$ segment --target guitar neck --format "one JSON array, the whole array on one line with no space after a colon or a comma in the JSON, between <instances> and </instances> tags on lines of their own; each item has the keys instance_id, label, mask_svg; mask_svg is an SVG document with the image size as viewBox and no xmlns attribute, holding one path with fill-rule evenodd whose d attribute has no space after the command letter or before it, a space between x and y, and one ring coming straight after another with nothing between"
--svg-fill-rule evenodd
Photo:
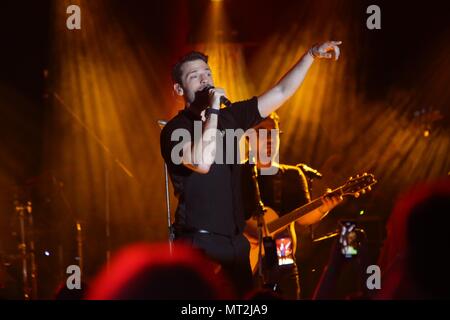
<instances>
[{"instance_id":1,"label":"guitar neck","mask_svg":"<svg viewBox=\"0 0 450 320\"><path fill-rule=\"evenodd\" d=\"M270 235L277 231L287 226L294 221L309 213L318 208L323 204L321 198L318 198L313 201L288 213L273 221L267 224L267 228ZM338 188L334 190L333 189L332 193L338 195L342 195L343 193L341 189L342 188Z\"/></svg>"}]
</instances>

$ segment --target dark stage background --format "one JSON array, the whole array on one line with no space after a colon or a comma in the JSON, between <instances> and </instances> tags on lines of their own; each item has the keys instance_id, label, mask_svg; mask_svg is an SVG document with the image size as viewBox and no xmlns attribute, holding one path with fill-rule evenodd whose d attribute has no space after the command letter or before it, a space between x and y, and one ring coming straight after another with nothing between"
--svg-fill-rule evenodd
<instances>
[{"instance_id":1,"label":"dark stage background","mask_svg":"<svg viewBox=\"0 0 450 320\"><path fill-rule=\"evenodd\" d=\"M20 296L19 221L13 201L32 200L35 229L39 298L48 298L63 279L66 265L78 263L76 222L82 227L84 273L89 280L106 261L106 252L136 241L163 241L167 240L163 162L160 155L158 119L170 119L183 105L171 92L170 68L176 58L189 49L205 50L210 56L217 85L224 87L231 101L258 95L275 83L313 43L330 39L343 40L341 58L338 62L318 61L311 69L302 88L279 111L283 136L280 161L287 164L306 163L322 172L325 178L311 184L313 197L319 196L327 186L336 188L350 176L366 171L374 173L379 181L372 192L337 208L317 226L301 231L300 257L305 298L309 296L328 255L332 239L311 244L310 237L320 237L335 230L338 218L355 218L368 234L373 262L384 237L384 224L399 193L415 183L448 175L450 168L449 101L450 55L448 14L443 1L411 2L407 1L281 0L167 1L67 0L11 1L0 1L0 255L9 294ZM66 25L66 7L77 3L81 9L81 30L67 30ZM381 30L368 30L366 7L375 3L381 7ZM108 244L106 233L108 216L111 236ZM172 213L176 204L172 194Z\"/></svg>"}]
</instances>

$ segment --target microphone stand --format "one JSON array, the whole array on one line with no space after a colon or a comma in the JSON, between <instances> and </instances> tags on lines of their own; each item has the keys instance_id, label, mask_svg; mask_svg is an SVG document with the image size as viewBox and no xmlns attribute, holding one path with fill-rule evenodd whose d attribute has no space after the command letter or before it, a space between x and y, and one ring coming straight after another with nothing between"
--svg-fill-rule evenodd
<instances>
[{"instance_id":1,"label":"microphone stand","mask_svg":"<svg viewBox=\"0 0 450 320\"><path fill-rule=\"evenodd\" d=\"M78 123L88 134L97 144L108 158L113 160L113 162L131 179L135 178L130 170L114 155L106 145L80 118L63 100L56 92L52 92L53 96L59 103ZM105 174L105 223L106 247L106 263L107 269L109 269L110 263L111 252L111 248L110 217L110 171L109 166L106 166L104 176ZM77 231L81 232L81 226L77 224ZM80 261L81 266L84 261Z\"/></svg>"},{"instance_id":2,"label":"microphone stand","mask_svg":"<svg viewBox=\"0 0 450 320\"><path fill-rule=\"evenodd\" d=\"M32 205L31 201L27 201L26 208L27 215L28 219L28 226L30 233L29 238L30 258L31 280L31 293L32 291L31 297L33 300L37 299L37 272L35 244L34 228L34 224L32 212Z\"/></svg>"},{"instance_id":3,"label":"microphone stand","mask_svg":"<svg viewBox=\"0 0 450 320\"><path fill-rule=\"evenodd\" d=\"M32 205L31 201L22 202L16 199L14 203L15 207L15 211L18 212L20 228L20 242L18 247L20 252L20 256L22 261L22 272L23 296L25 300L37 299L37 275L37 269L34 236L34 228L32 212Z\"/></svg>"},{"instance_id":4,"label":"microphone stand","mask_svg":"<svg viewBox=\"0 0 450 320\"><path fill-rule=\"evenodd\" d=\"M172 255L173 251L173 242L175 237L173 228L171 222L171 215L170 198L169 189L168 174L168 170L167 165L164 161L165 188L166 208L167 218L169 237L168 236L170 254ZM163 120L158 120L157 122L161 129L167 124L167 121Z\"/></svg>"},{"instance_id":5,"label":"microphone stand","mask_svg":"<svg viewBox=\"0 0 450 320\"><path fill-rule=\"evenodd\" d=\"M20 230L20 242L19 246L20 254L22 261L22 275L23 295L25 300L31 300L31 290L29 282L28 259L27 261L28 253L28 248L26 238L26 206L19 202L20 201L15 201L15 209L19 216Z\"/></svg>"},{"instance_id":6,"label":"microphone stand","mask_svg":"<svg viewBox=\"0 0 450 320\"><path fill-rule=\"evenodd\" d=\"M261 287L266 285L263 270L263 260L262 262L263 257L262 253L263 245L263 235L268 233L267 227L265 223L264 216L266 210L265 210L263 202L262 203L260 192L258 180L258 170L256 165L252 165L252 178L254 182L255 190L255 200L257 206L254 215L257 221L258 246L258 274L259 282L261 285Z\"/></svg>"}]
</instances>

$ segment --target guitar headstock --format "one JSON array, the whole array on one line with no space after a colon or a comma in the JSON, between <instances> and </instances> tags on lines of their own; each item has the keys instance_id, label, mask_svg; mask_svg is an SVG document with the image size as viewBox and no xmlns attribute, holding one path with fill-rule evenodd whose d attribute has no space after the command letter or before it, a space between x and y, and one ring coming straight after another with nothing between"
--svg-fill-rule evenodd
<instances>
[{"instance_id":1,"label":"guitar headstock","mask_svg":"<svg viewBox=\"0 0 450 320\"><path fill-rule=\"evenodd\" d=\"M371 186L378 182L377 181L373 174L364 173L355 177L350 177L342 187L341 190L343 195L351 195L357 197L361 194L363 194L371 190Z\"/></svg>"}]
</instances>

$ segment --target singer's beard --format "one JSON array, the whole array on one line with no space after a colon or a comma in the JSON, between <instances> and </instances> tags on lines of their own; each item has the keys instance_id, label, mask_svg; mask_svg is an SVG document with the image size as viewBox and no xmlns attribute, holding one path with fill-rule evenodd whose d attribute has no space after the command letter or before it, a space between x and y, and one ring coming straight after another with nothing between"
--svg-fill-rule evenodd
<instances>
[{"instance_id":1,"label":"singer's beard","mask_svg":"<svg viewBox=\"0 0 450 320\"><path fill-rule=\"evenodd\" d=\"M200 112L204 110L209 107L210 102L208 93L209 89L208 87L204 88L205 89L200 90L195 93L194 100L190 105L191 108L198 112Z\"/></svg>"}]
</instances>

